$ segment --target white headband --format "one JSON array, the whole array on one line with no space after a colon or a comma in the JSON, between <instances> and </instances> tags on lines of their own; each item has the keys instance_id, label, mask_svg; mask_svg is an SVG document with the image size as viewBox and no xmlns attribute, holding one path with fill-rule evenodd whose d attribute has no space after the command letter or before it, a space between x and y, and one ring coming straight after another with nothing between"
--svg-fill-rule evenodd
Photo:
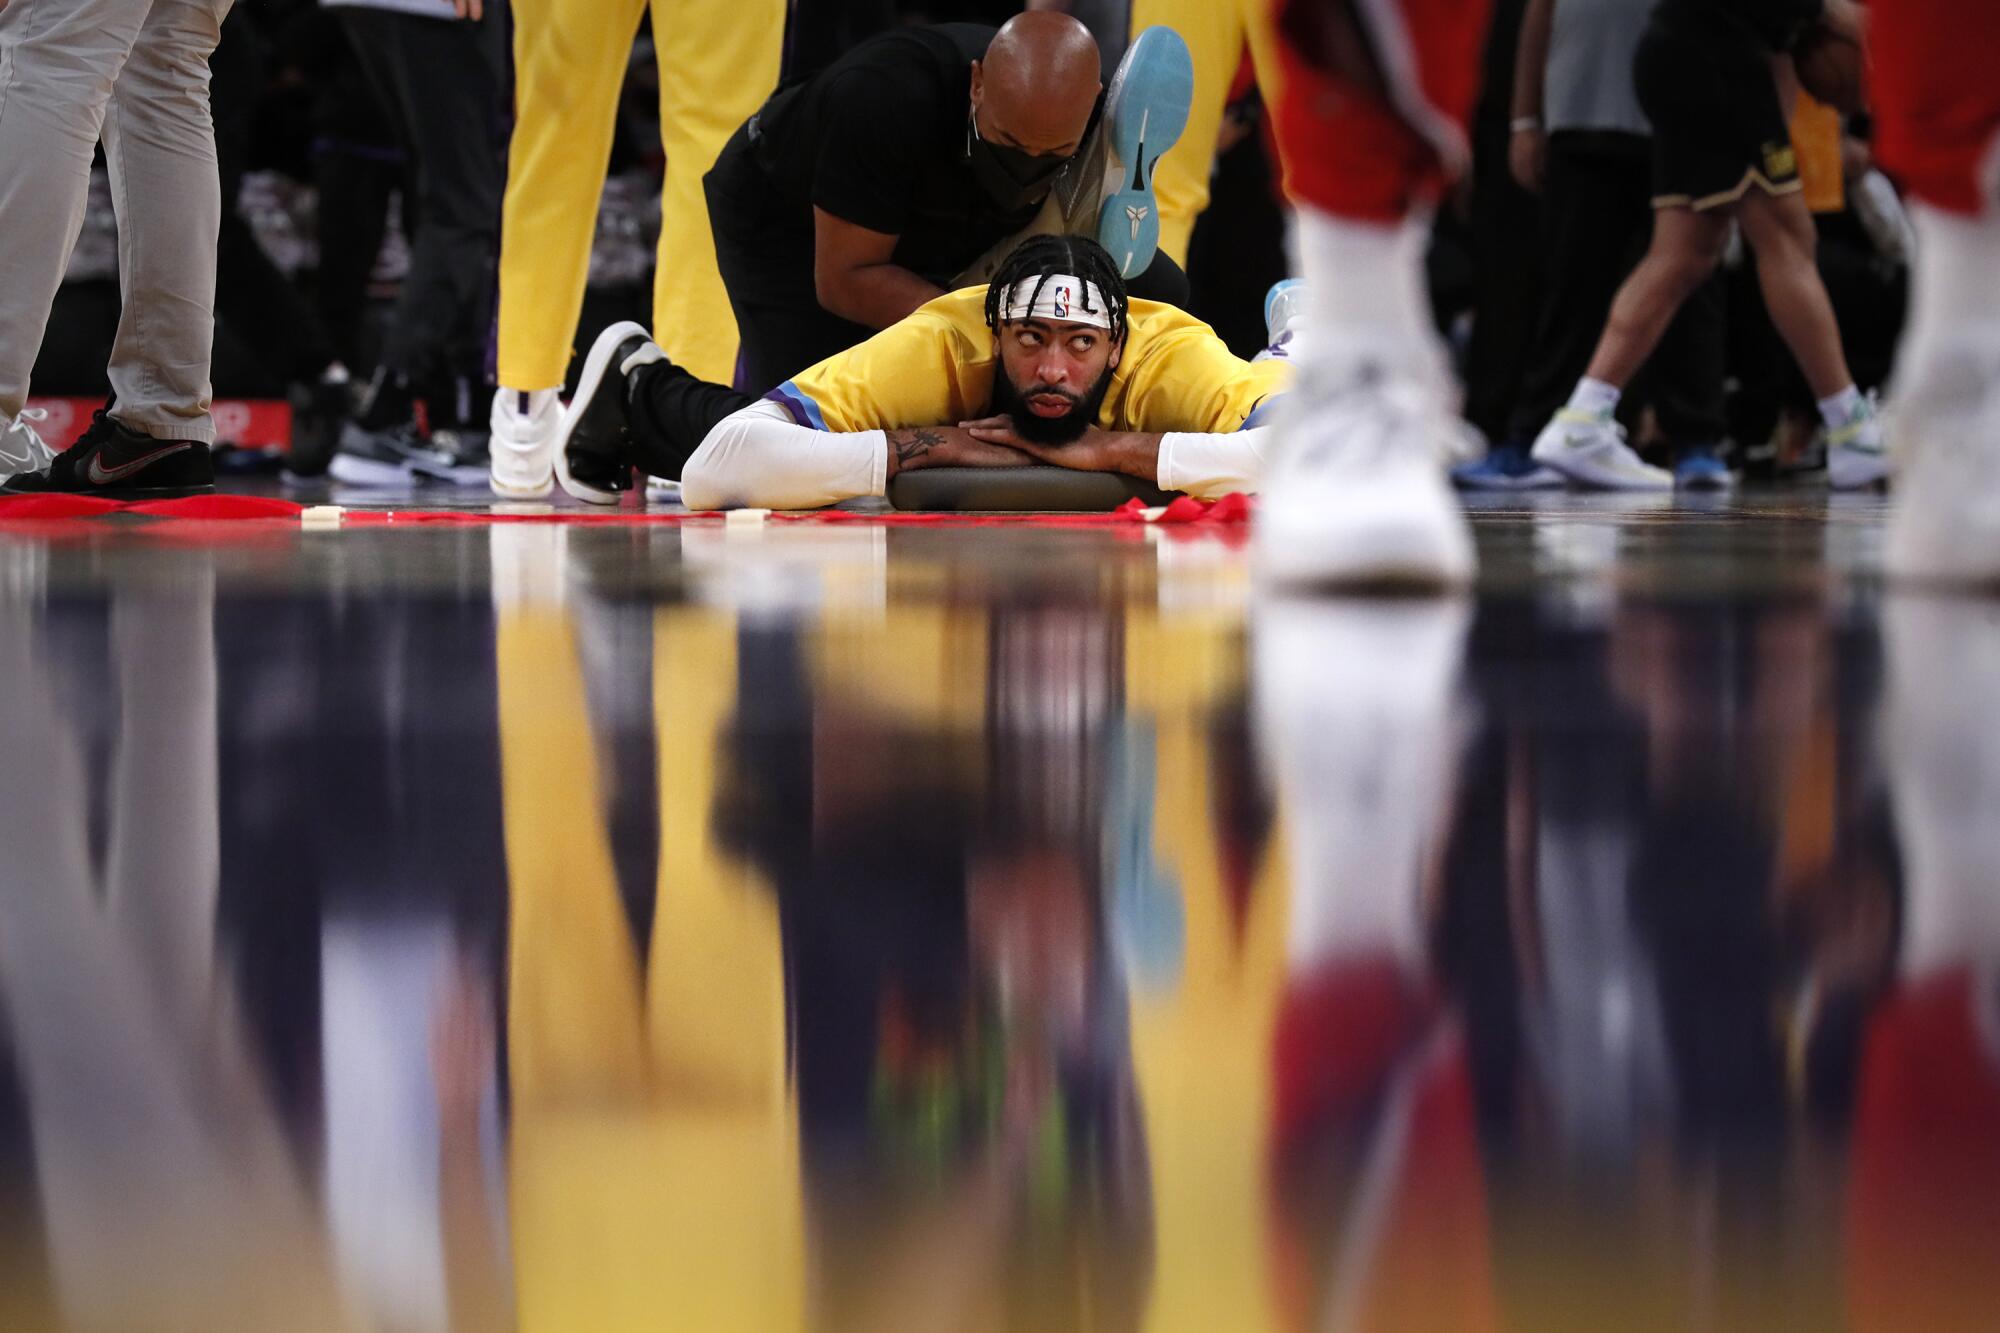
<instances>
[{"instance_id":1,"label":"white headband","mask_svg":"<svg viewBox=\"0 0 2000 1333\"><path fill-rule=\"evenodd\" d=\"M1111 327L1110 307L1097 285L1067 274L1054 274L1023 279L1002 291L999 309L1001 321L1040 319L1087 325L1108 331Z\"/></svg>"}]
</instances>

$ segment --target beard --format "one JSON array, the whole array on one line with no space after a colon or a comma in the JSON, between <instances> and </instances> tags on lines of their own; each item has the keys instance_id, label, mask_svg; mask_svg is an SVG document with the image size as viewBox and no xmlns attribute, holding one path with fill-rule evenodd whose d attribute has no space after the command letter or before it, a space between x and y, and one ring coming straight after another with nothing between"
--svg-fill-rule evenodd
<instances>
[{"instance_id":1,"label":"beard","mask_svg":"<svg viewBox=\"0 0 2000 1333\"><path fill-rule=\"evenodd\" d=\"M1017 388L1006 374L1004 365L996 365L992 397L992 412L1010 416L1016 431L1022 438L1038 445L1059 446L1075 442L1094 423L1111 381L1111 368L1107 365L1092 386L1081 395L1049 385L1035 384L1024 391ZM1071 404L1070 411L1059 417L1037 416L1028 405L1027 399L1042 395L1060 396Z\"/></svg>"}]
</instances>

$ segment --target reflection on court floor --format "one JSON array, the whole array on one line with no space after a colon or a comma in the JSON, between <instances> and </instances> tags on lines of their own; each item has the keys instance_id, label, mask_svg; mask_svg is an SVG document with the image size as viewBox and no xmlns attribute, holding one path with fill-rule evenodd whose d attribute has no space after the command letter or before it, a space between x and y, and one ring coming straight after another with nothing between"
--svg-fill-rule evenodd
<instances>
[{"instance_id":1,"label":"reflection on court floor","mask_svg":"<svg viewBox=\"0 0 2000 1333\"><path fill-rule=\"evenodd\" d=\"M500 528L313 534L209 547L133 526L60 543L0 533L0 1324L8 1328L699 1329L1981 1329L2000 1305L2000 823L2000 731L1982 702L2000 667L2000 612L1983 603L1883 597L1842 574L1874 518L1747 513L1658 532L1639 514L1580 510L1484 516L1490 583L1476 599L1260 599L1227 541L1078 532Z\"/></svg>"}]
</instances>

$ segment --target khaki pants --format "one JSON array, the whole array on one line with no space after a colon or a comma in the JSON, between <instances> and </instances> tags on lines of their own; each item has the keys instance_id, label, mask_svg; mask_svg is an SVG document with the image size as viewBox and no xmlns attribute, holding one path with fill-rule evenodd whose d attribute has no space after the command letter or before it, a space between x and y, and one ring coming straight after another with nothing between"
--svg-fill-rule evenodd
<instances>
[{"instance_id":1,"label":"khaki pants","mask_svg":"<svg viewBox=\"0 0 2000 1333\"><path fill-rule=\"evenodd\" d=\"M121 422L159 438L211 442L210 387L216 248L222 202L208 93L209 58L232 0L8 0L0 10L0 416L19 413L62 274L82 223L93 149L103 139L118 222L123 308L108 370Z\"/></svg>"}]
</instances>

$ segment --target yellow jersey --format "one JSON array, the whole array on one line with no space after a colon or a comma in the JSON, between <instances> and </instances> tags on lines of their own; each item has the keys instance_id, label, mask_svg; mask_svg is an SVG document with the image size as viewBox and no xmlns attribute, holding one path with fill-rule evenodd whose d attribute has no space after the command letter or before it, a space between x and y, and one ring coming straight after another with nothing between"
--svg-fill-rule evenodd
<instances>
[{"instance_id":1,"label":"yellow jersey","mask_svg":"<svg viewBox=\"0 0 2000 1333\"><path fill-rule=\"evenodd\" d=\"M988 414L997 355L994 335L985 322L985 285L947 293L857 346L823 360L765 395L786 407L799 424L834 433L949 425ZM1263 406L1290 385L1291 365L1283 358L1250 362L1235 356L1209 326L1172 305L1136 299L1129 302L1127 343L1097 417L1098 426L1113 431L1229 433L1257 423Z\"/></svg>"}]
</instances>

